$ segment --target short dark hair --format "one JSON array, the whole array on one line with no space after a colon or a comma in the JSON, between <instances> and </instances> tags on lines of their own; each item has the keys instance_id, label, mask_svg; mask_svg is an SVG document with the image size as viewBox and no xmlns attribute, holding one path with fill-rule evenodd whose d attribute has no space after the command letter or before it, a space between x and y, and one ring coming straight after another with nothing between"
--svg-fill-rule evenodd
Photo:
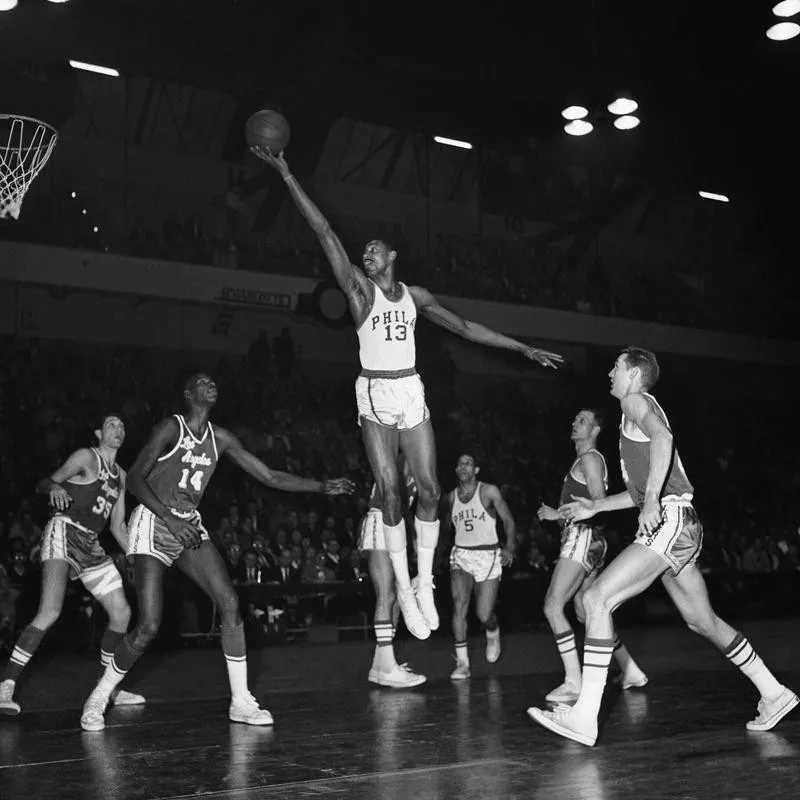
<instances>
[{"instance_id":1,"label":"short dark hair","mask_svg":"<svg viewBox=\"0 0 800 800\"><path fill-rule=\"evenodd\" d=\"M185 379L183 386L183 393L190 392L201 377L211 377L205 372L194 372Z\"/></svg>"},{"instance_id":2,"label":"short dark hair","mask_svg":"<svg viewBox=\"0 0 800 800\"><path fill-rule=\"evenodd\" d=\"M399 252L397 248L394 243L382 237L376 237L370 241L374 242L378 242L384 245L385 248L389 251Z\"/></svg>"},{"instance_id":3,"label":"short dark hair","mask_svg":"<svg viewBox=\"0 0 800 800\"><path fill-rule=\"evenodd\" d=\"M95 430L102 430L106 421L111 418L117 418L124 423L123 415L114 410L106 410L97 416L95 420L97 423Z\"/></svg>"},{"instance_id":4,"label":"short dark hair","mask_svg":"<svg viewBox=\"0 0 800 800\"><path fill-rule=\"evenodd\" d=\"M475 468L479 468L481 464L481 461L477 454L474 450L465 449L460 451L460 452L456 459L456 464L463 457L467 457L472 459Z\"/></svg>"},{"instance_id":5,"label":"short dark hair","mask_svg":"<svg viewBox=\"0 0 800 800\"><path fill-rule=\"evenodd\" d=\"M642 385L645 390L652 388L658 380L660 373L660 368L655 353L646 349L634 346L629 346L622 350L620 355L624 356L629 368L638 368L642 376Z\"/></svg>"},{"instance_id":6,"label":"short dark hair","mask_svg":"<svg viewBox=\"0 0 800 800\"><path fill-rule=\"evenodd\" d=\"M603 430L605 425L605 416L603 412L599 409L595 407L590 406L582 407L582 410L590 412L593 416L595 421L596 426Z\"/></svg>"}]
</instances>

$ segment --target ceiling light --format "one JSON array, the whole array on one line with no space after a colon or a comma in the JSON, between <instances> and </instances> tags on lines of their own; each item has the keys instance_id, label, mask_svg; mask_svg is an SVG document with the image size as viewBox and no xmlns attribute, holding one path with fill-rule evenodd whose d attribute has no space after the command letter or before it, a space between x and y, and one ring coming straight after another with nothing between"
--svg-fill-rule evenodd
<instances>
[{"instance_id":1,"label":"ceiling light","mask_svg":"<svg viewBox=\"0 0 800 800\"><path fill-rule=\"evenodd\" d=\"M782 2L778 2L772 9L775 16L782 17L789 17L800 13L800 0L782 0Z\"/></svg>"},{"instance_id":2,"label":"ceiling light","mask_svg":"<svg viewBox=\"0 0 800 800\"><path fill-rule=\"evenodd\" d=\"M613 123L616 128L620 130L630 130L636 128L640 124L640 120L638 117L630 115L626 115L615 118Z\"/></svg>"},{"instance_id":3,"label":"ceiling light","mask_svg":"<svg viewBox=\"0 0 800 800\"><path fill-rule=\"evenodd\" d=\"M585 107L577 105L572 105L562 109L561 116L567 120L579 120L587 116L589 112Z\"/></svg>"},{"instance_id":4,"label":"ceiling light","mask_svg":"<svg viewBox=\"0 0 800 800\"><path fill-rule=\"evenodd\" d=\"M74 60L69 60L69 65L76 69L92 72L99 74L107 75L113 77L119 77L119 71L113 68L101 66Z\"/></svg>"},{"instance_id":5,"label":"ceiling light","mask_svg":"<svg viewBox=\"0 0 800 800\"><path fill-rule=\"evenodd\" d=\"M17 6L19 0L0 0L0 11L7 11L11 10Z\"/></svg>"},{"instance_id":6,"label":"ceiling light","mask_svg":"<svg viewBox=\"0 0 800 800\"><path fill-rule=\"evenodd\" d=\"M464 149L472 149L472 144L468 142L453 139L445 137L438 136L434 136L434 141L440 144L457 147Z\"/></svg>"},{"instance_id":7,"label":"ceiling light","mask_svg":"<svg viewBox=\"0 0 800 800\"><path fill-rule=\"evenodd\" d=\"M705 199L713 200L726 203L730 202L729 198L725 195L704 191L698 191L699 196Z\"/></svg>"},{"instance_id":8,"label":"ceiling light","mask_svg":"<svg viewBox=\"0 0 800 800\"><path fill-rule=\"evenodd\" d=\"M783 41L791 39L800 34L800 25L793 22L782 22L774 25L767 29L766 34L769 39L776 41Z\"/></svg>"},{"instance_id":9,"label":"ceiling light","mask_svg":"<svg viewBox=\"0 0 800 800\"><path fill-rule=\"evenodd\" d=\"M564 126L565 132L573 136L582 136L590 133L593 129L593 125L585 120L573 120Z\"/></svg>"},{"instance_id":10,"label":"ceiling light","mask_svg":"<svg viewBox=\"0 0 800 800\"><path fill-rule=\"evenodd\" d=\"M628 115L637 110L638 106L637 102L629 98L620 97L618 98L607 106L610 113L617 115Z\"/></svg>"}]
</instances>

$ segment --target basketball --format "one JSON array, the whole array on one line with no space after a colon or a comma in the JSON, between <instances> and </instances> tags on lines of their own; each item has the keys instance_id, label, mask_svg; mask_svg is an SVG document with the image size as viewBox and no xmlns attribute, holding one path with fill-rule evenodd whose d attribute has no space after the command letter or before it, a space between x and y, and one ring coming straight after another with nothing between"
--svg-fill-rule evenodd
<instances>
[{"instance_id":1,"label":"basketball","mask_svg":"<svg viewBox=\"0 0 800 800\"><path fill-rule=\"evenodd\" d=\"M249 146L259 146L269 148L273 155L277 155L284 150L290 139L290 125L284 116L277 111L267 110L261 110L251 115L247 121L245 129L245 139Z\"/></svg>"}]
</instances>

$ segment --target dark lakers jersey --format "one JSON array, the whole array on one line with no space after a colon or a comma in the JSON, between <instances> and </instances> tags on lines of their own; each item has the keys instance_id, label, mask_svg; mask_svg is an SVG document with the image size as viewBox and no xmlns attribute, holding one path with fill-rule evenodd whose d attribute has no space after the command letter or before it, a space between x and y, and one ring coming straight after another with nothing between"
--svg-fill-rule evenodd
<instances>
[{"instance_id":1,"label":"dark lakers jersey","mask_svg":"<svg viewBox=\"0 0 800 800\"><path fill-rule=\"evenodd\" d=\"M564 480L560 497L559 504L562 505L571 501L573 496L591 499L587 483L579 478L575 474L575 470L580 461L580 456L573 463ZM586 452L596 453L601 458L603 466L603 483L606 490L608 489L608 472L605 459L601 453L596 449L592 449Z\"/></svg>"},{"instance_id":2,"label":"dark lakers jersey","mask_svg":"<svg viewBox=\"0 0 800 800\"><path fill-rule=\"evenodd\" d=\"M624 432L624 415L620 425L620 456L621 470L627 489L634 501L639 507L643 506L646 487L650 466L650 438L637 427L633 433L629 435ZM660 497L673 497L688 500L692 499L694 489L685 472L677 448L674 446L672 462ZM668 428L669 423L663 410L653 396L645 393L645 397L649 399L660 412Z\"/></svg>"},{"instance_id":3,"label":"dark lakers jersey","mask_svg":"<svg viewBox=\"0 0 800 800\"><path fill-rule=\"evenodd\" d=\"M198 438L192 433L182 416L175 415L179 425L179 434L177 443L169 452L161 456L147 477L147 482L160 501L170 508L180 511L192 511L197 508L210 479L217 465L218 453L212 426L209 422L202 437Z\"/></svg>"},{"instance_id":4,"label":"dark lakers jersey","mask_svg":"<svg viewBox=\"0 0 800 800\"><path fill-rule=\"evenodd\" d=\"M98 462L98 473L97 478L87 483L82 483L71 480L66 481L66 488L72 499L72 503L63 515L79 525L97 533L102 531L114 505L119 497L121 489L121 479L118 465L109 466L96 448L91 448Z\"/></svg>"}]
</instances>

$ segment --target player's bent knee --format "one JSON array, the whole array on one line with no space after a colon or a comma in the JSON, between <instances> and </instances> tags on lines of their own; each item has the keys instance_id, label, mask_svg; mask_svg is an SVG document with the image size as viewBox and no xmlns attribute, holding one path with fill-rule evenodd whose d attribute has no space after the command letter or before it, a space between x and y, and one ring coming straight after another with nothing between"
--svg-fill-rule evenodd
<instances>
[{"instance_id":1,"label":"player's bent knee","mask_svg":"<svg viewBox=\"0 0 800 800\"><path fill-rule=\"evenodd\" d=\"M46 631L50 629L57 621L60 617L62 608L60 606L56 608L52 608L41 611L38 612L35 618L32 622L38 629Z\"/></svg>"},{"instance_id":2,"label":"player's bent knee","mask_svg":"<svg viewBox=\"0 0 800 800\"><path fill-rule=\"evenodd\" d=\"M715 626L713 617L703 616L692 616L684 618L687 626L691 631L708 639L713 634Z\"/></svg>"},{"instance_id":3,"label":"player's bent knee","mask_svg":"<svg viewBox=\"0 0 800 800\"><path fill-rule=\"evenodd\" d=\"M562 597L555 593L548 592L545 597L543 611L547 618L557 615L563 611L564 601Z\"/></svg>"},{"instance_id":4,"label":"player's bent knee","mask_svg":"<svg viewBox=\"0 0 800 800\"><path fill-rule=\"evenodd\" d=\"M595 614L604 613L608 612L610 607L608 599L598 587L595 585L586 590L582 599L583 612L585 618L589 617Z\"/></svg>"},{"instance_id":5,"label":"player's bent knee","mask_svg":"<svg viewBox=\"0 0 800 800\"><path fill-rule=\"evenodd\" d=\"M426 508L438 507L441 497L441 489L438 483L432 483L428 484L422 483L418 483L418 503Z\"/></svg>"},{"instance_id":6,"label":"player's bent knee","mask_svg":"<svg viewBox=\"0 0 800 800\"><path fill-rule=\"evenodd\" d=\"M235 591L231 590L222 594L216 598L216 603L218 611L223 621L239 617L240 607L239 598Z\"/></svg>"},{"instance_id":7,"label":"player's bent knee","mask_svg":"<svg viewBox=\"0 0 800 800\"><path fill-rule=\"evenodd\" d=\"M137 624L132 634L134 649L139 650L143 650L154 641L160 628L161 619L140 619Z\"/></svg>"}]
</instances>

